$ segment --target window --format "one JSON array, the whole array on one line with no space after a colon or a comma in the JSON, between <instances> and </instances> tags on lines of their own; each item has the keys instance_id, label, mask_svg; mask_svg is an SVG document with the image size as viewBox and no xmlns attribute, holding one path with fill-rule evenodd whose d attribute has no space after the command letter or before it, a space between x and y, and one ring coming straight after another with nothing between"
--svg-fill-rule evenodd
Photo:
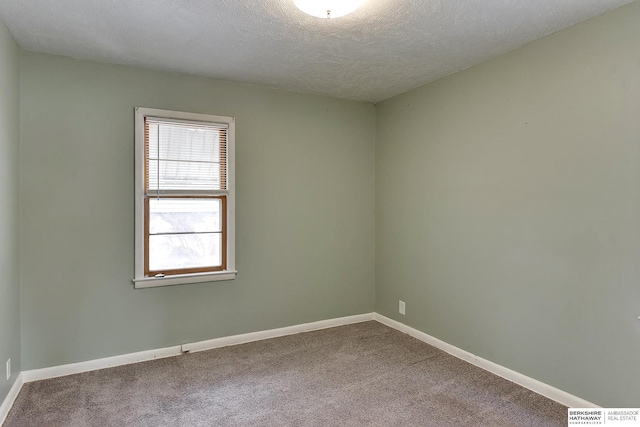
<instances>
[{"instance_id":1,"label":"window","mask_svg":"<svg viewBox=\"0 0 640 427\"><path fill-rule=\"evenodd\" d=\"M135 122L136 166L136 188L135 287L138 288L235 279L235 232L234 149L235 123L233 118L144 108L136 108Z\"/></svg>"}]
</instances>

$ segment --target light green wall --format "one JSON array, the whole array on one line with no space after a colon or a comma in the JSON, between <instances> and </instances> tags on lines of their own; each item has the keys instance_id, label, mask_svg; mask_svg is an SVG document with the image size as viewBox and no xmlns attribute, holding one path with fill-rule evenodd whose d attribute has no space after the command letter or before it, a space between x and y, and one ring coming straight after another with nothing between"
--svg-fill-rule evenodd
<instances>
[{"instance_id":1,"label":"light green wall","mask_svg":"<svg viewBox=\"0 0 640 427\"><path fill-rule=\"evenodd\" d=\"M640 3L635 3L533 43L504 56L377 104L376 176L376 311L478 355L603 406L639 407L640 316ZM406 301L406 316L398 316L399 299Z\"/></svg>"},{"instance_id":2,"label":"light green wall","mask_svg":"<svg viewBox=\"0 0 640 427\"><path fill-rule=\"evenodd\" d=\"M0 403L2 403L20 371L20 297L19 274L19 141L19 110L20 106L19 89L19 50L3 22L0 19L0 273ZM9 381L6 382L5 363L11 357L13 373Z\"/></svg>"},{"instance_id":3,"label":"light green wall","mask_svg":"<svg viewBox=\"0 0 640 427\"><path fill-rule=\"evenodd\" d=\"M62 364L372 311L374 306L374 141L375 114L374 105L189 76L140 70L25 52L22 56L21 98L22 150L21 192L22 200L22 255L23 365L25 370ZM235 281L134 290L131 282L134 272L134 106L235 116L236 120L237 276Z\"/></svg>"},{"instance_id":4,"label":"light green wall","mask_svg":"<svg viewBox=\"0 0 640 427\"><path fill-rule=\"evenodd\" d=\"M147 71L24 52L18 80L17 48L4 28L0 27L0 134L1 166L0 197L14 208L0 212L1 258L13 280L0 282L0 304L10 304L0 312L0 363L8 355L19 360L17 265L18 168L17 81L21 80L21 252L23 369L32 369L371 311L375 310L480 356L604 406L640 406L640 385L634 379L640 354L640 167L640 6L639 2L540 40L514 52L374 106L365 104L189 76ZM133 290L133 106L141 106L235 116L237 120L237 262L240 273L236 281L141 290ZM407 302L407 317L396 314L399 298ZM9 388L0 384L0 400Z\"/></svg>"}]
</instances>

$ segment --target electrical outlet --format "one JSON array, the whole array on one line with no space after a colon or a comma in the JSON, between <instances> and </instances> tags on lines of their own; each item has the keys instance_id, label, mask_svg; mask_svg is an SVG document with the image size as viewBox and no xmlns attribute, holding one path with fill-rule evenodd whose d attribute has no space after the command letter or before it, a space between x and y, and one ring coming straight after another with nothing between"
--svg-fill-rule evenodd
<instances>
[{"instance_id":1,"label":"electrical outlet","mask_svg":"<svg viewBox=\"0 0 640 427\"><path fill-rule=\"evenodd\" d=\"M399 312L401 315L405 315L405 302L400 300L399 303Z\"/></svg>"},{"instance_id":2,"label":"electrical outlet","mask_svg":"<svg viewBox=\"0 0 640 427\"><path fill-rule=\"evenodd\" d=\"M11 376L11 359L8 359L6 363L6 380L9 380Z\"/></svg>"}]
</instances>

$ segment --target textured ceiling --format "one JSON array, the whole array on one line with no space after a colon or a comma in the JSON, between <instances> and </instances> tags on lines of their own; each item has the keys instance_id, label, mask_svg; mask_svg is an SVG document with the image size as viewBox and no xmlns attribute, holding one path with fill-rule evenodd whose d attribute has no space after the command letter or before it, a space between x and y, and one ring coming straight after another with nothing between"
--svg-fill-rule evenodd
<instances>
[{"instance_id":1,"label":"textured ceiling","mask_svg":"<svg viewBox=\"0 0 640 427\"><path fill-rule=\"evenodd\" d=\"M78 58L178 72L352 99L377 102L514 49L526 43L636 0L368 0L364 6L351 15L329 20L310 17L299 11L290 0L0 0L0 15L22 49L57 54Z\"/></svg>"}]
</instances>

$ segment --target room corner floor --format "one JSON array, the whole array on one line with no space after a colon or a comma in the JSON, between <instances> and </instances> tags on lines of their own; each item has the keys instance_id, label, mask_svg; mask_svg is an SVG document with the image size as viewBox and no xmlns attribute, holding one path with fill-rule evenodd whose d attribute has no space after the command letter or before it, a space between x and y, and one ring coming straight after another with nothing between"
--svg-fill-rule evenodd
<instances>
[{"instance_id":1,"label":"room corner floor","mask_svg":"<svg viewBox=\"0 0 640 427\"><path fill-rule=\"evenodd\" d=\"M3 427L64 426L323 426L329 425L352 426L564 426L567 421L567 408L562 405L463 361L418 340L374 321L360 323L146 362L24 384Z\"/></svg>"}]
</instances>

